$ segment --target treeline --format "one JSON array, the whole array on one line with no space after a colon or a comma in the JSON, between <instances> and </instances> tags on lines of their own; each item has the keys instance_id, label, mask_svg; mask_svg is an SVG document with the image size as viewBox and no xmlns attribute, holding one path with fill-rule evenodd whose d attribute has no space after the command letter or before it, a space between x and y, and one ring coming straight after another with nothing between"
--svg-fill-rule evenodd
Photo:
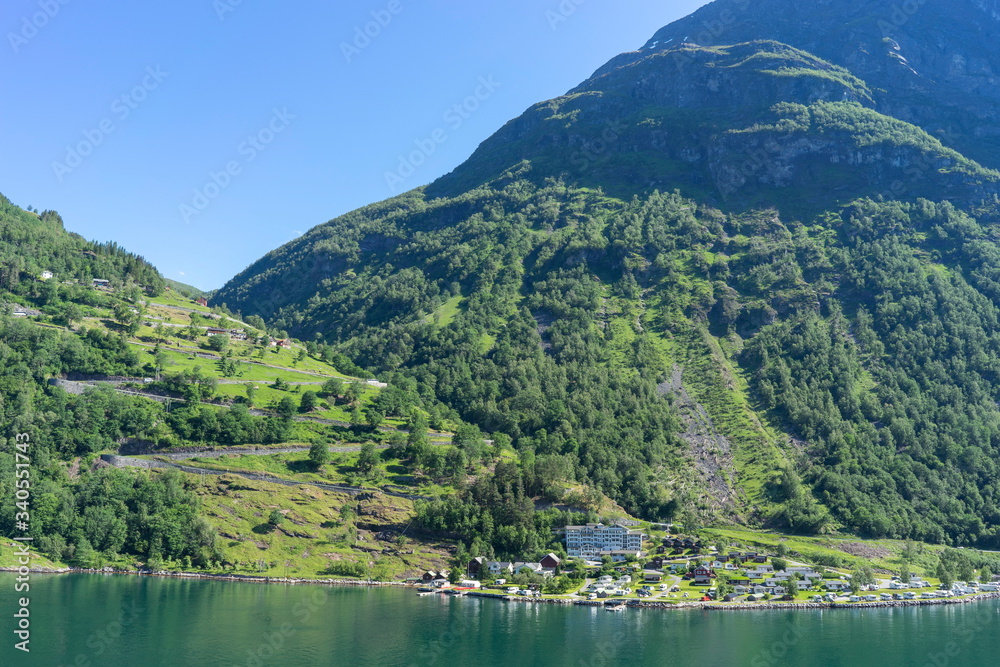
<instances>
[{"instance_id":1,"label":"treeline","mask_svg":"<svg viewBox=\"0 0 1000 667\"><path fill-rule=\"evenodd\" d=\"M594 515L553 509L536 511L532 498L543 491L530 467L526 469L513 462L502 462L497 464L493 473L479 476L474 484L460 494L441 500L417 503L415 522L420 529L457 538L470 555L509 560L536 560L550 552L566 554L560 531L567 525L597 520Z\"/></svg>"},{"instance_id":2,"label":"treeline","mask_svg":"<svg viewBox=\"0 0 1000 667\"><path fill-rule=\"evenodd\" d=\"M151 473L106 468L83 476L78 484L67 484L62 480L41 477L34 480L30 530L35 547L52 558L82 567L98 567L121 554L138 556L154 569L165 560L172 560L183 566L207 566L211 562L224 560L213 527L198 511L199 503L179 472ZM0 531L13 535L12 526L8 528L9 511L6 506L0 513ZM0 459L10 458L10 454L0 453Z\"/></svg>"}]
</instances>

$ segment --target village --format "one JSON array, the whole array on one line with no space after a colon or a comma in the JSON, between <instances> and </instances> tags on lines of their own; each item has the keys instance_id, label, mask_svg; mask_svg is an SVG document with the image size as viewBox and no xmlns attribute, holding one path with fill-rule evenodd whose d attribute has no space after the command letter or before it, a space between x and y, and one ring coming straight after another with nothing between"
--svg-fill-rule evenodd
<instances>
[{"instance_id":1,"label":"village","mask_svg":"<svg viewBox=\"0 0 1000 667\"><path fill-rule=\"evenodd\" d=\"M464 571L426 571L417 583L421 595L443 594L497 597L509 601L538 601L599 606L618 612L630 606L697 606L750 608L780 603L807 606L925 604L992 594L1000 592L1000 576L989 575L989 582L943 582L913 574L895 575L865 571L861 573L802 562L794 554L722 549L708 545L696 537L671 534L655 538L624 525L600 523L565 527L566 555L548 554L537 562L505 562L476 557L465 563Z\"/></svg>"}]
</instances>

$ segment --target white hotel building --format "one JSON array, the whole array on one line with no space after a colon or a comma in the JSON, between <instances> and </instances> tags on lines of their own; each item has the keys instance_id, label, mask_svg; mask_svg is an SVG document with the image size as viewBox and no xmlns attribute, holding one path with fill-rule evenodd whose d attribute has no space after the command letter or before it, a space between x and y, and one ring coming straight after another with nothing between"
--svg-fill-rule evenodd
<instances>
[{"instance_id":1,"label":"white hotel building","mask_svg":"<svg viewBox=\"0 0 1000 667\"><path fill-rule=\"evenodd\" d=\"M637 556L641 551L644 534L640 531L630 530L620 525L614 525L606 526L600 523L592 523L582 526L566 526L566 544L568 556L589 559L599 559L604 555L624 555L626 552Z\"/></svg>"}]
</instances>

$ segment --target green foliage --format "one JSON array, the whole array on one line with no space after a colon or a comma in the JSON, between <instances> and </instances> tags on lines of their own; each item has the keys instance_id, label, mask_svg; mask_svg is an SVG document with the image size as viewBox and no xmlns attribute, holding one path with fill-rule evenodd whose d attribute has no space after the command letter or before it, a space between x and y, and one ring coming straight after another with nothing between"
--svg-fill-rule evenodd
<instances>
[{"instance_id":1,"label":"green foliage","mask_svg":"<svg viewBox=\"0 0 1000 667\"><path fill-rule=\"evenodd\" d=\"M297 413L298 409L293 398L289 396L286 396L281 399L276 407L276 412L281 418L290 419Z\"/></svg>"},{"instance_id":2,"label":"green foliage","mask_svg":"<svg viewBox=\"0 0 1000 667\"><path fill-rule=\"evenodd\" d=\"M1000 266L1000 254L981 240L987 231L949 205L860 202L844 211L840 220L850 244L826 251L830 267L825 273L840 283L825 316L811 310L765 329L745 347L743 361L754 373L754 383L764 406L772 409L802 438L811 443L810 462L802 471L817 495L843 523L865 534L997 546L997 503L1000 491L995 482L1000 416L996 406L1000 314L991 299L994 289L993 266ZM933 252L945 265L931 265L920 257ZM845 302L854 312L852 321L838 305Z\"/></svg>"},{"instance_id":3,"label":"green foliage","mask_svg":"<svg viewBox=\"0 0 1000 667\"><path fill-rule=\"evenodd\" d=\"M360 451L356 466L359 472L366 476L370 475L373 472L378 461L378 453L375 447L371 442L367 442L362 447Z\"/></svg>"},{"instance_id":4,"label":"green foliage","mask_svg":"<svg viewBox=\"0 0 1000 667\"><path fill-rule=\"evenodd\" d=\"M221 411L205 406L183 406L173 409L167 416L167 422L173 431L181 438L185 440L224 445L255 444L274 444L287 440L290 434L289 425L284 419L251 416L246 405L236 404L230 408Z\"/></svg>"},{"instance_id":5,"label":"green foliage","mask_svg":"<svg viewBox=\"0 0 1000 667\"><path fill-rule=\"evenodd\" d=\"M214 531L198 512L199 503L177 472L155 473L102 469L88 474L72 485L44 476L33 480L34 502L31 527L38 548L56 559L71 561L83 567L99 567L103 554L128 554L144 559L154 557L173 559L189 558L197 564L204 565L219 555ZM13 534L12 518L4 512L0 519L0 532ZM7 486L4 479L0 487Z\"/></svg>"},{"instance_id":6,"label":"green foliage","mask_svg":"<svg viewBox=\"0 0 1000 667\"><path fill-rule=\"evenodd\" d=\"M314 410L318 404L318 398L316 392L312 391L307 391L302 394L300 399L299 412L306 414Z\"/></svg>"},{"instance_id":7,"label":"green foliage","mask_svg":"<svg viewBox=\"0 0 1000 667\"><path fill-rule=\"evenodd\" d=\"M319 470L331 460L332 455L327 444L325 442L317 440L311 444L308 456L309 460L315 469Z\"/></svg>"},{"instance_id":8,"label":"green foliage","mask_svg":"<svg viewBox=\"0 0 1000 667\"><path fill-rule=\"evenodd\" d=\"M594 516L575 514L554 509L535 512L529 493L533 492L536 481L532 475L521 470L517 464L502 462L497 464L494 473L481 475L472 486L459 494L442 500L417 503L415 522L425 531L459 538L467 544L477 540L485 546L482 555L511 560L525 560L536 559L551 551L562 554L564 547L554 530L569 524L596 520Z\"/></svg>"},{"instance_id":9,"label":"green foliage","mask_svg":"<svg viewBox=\"0 0 1000 667\"><path fill-rule=\"evenodd\" d=\"M229 337L226 335L214 335L208 337L208 348L216 352L222 352L228 349L230 345Z\"/></svg>"},{"instance_id":10,"label":"green foliage","mask_svg":"<svg viewBox=\"0 0 1000 667\"><path fill-rule=\"evenodd\" d=\"M331 397L335 398L340 396L343 392L344 382L339 378L330 378L324 382L320 393L325 397Z\"/></svg>"},{"instance_id":11,"label":"green foliage","mask_svg":"<svg viewBox=\"0 0 1000 667\"><path fill-rule=\"evenodd\" d=\"M0 194L0 290L28 296L41 296L46 291L50 300L76 301L75 295L81 294L85 290L94 293L90 283L94 279L110 280L113 287L139 286L152 296L163 292L166 283L158 271L141 257L127 252L114 243L91 243L65 230L61 216L54 211L44 211L40 216L26 211L14 205ZM39 283L38 277L45 270L53 272L54 278L45 283ZM62 285L66 281L76 281L79 287Z\"/></svg>"},{"instance_id":12,"label":"green foliage","mask_svg":"<svg viewBox=\"0 0 1000 667\"><path fill-rule=\"evenodd\" d=\"M855 595L865 587L875 584L876 580L874 573L870 566L866 565L859 565L851 572L850 586L852 591Z\"/></svg>"}]
</instances>

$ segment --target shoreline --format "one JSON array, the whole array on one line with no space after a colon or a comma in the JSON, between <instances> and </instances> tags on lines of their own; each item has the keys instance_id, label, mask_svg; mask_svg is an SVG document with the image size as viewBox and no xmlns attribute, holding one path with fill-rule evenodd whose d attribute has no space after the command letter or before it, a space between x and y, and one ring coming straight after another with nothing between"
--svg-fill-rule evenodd
<instances>
[{"instance_id":1,"label":"shoreline","mask_svg":"<svg viewBox=\"0 0 1000 667\"><path fill-rule=\"evenodd\" d=\"M270 584L278 583L285 584L296 584L346 586L384 587L390 586L411 587L417 585L404 582L383 582L371 580L356 580L314 579L233 574L220 574L189 572L182 572L114 569L109 567L100 569L72 568L28 568L28 573L53 575L74 574L120 575L147 577L210 580L232 582ZM0 573L17 573L21 571L19 567L0 567Z\"/></svg>"},{"instance_id":2,"label":"shoreline","mask_svg":"<svg viewBox=\"0 0 1000 667\"><path fill-rule=\"evenodd\" d=\"M630 608L671 611L681 610L728 611L769 611L855 609L883 609L976 603L1000 599L1000 592L988 592L957 598L952 598L833 603L800 602L725 603L697 601L674 603L637 600L633 599L619 600ZM28 568L30 574L80 574L125 575L162 578L189 579L241 583L303 585L321 585L341 587L382 587L415 588L425 584L394 581L384 582L367 580L290 578L249 575L158 571L118 570L111 568L95 569L73 568ZM605 607L605 601L559 598L526 598L470 589L465 595L472 597L530 604L552 604L597 607ZM0 573L18 573L21 568L13 567L0 568Z\"/></svg>"}]
</instances>

